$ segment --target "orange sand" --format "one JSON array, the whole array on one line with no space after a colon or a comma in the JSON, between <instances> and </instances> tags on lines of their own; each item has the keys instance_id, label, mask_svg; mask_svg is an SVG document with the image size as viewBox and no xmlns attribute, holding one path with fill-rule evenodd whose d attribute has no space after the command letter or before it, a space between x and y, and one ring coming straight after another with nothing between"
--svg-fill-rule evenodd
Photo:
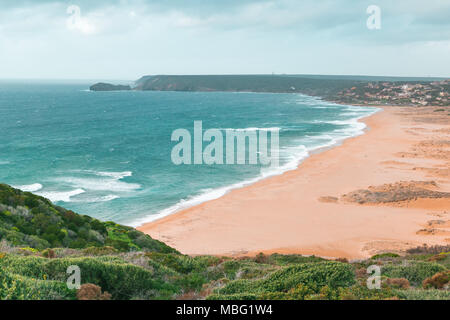
<instances>
[{"instance_id":1,"label":"orange sand","mask_svg":"<svg viewBox=\"0 0 450 320\"><path fill-rule=\"evenodd\" d=\"M345 257L351 259L364 258L376 253L390 251L398 252L423 244L446 244L446 233L426 234L418 231L427 227L427 222L434 219L450 220L450 199L422 199L396 205L361 205L339 201L335 203L319 201L320 197L332 196L338 198L345 193L373 186L410 180L437 181L440 191L450 192L450 180L448 175L430 176L431 170L417 170L413 168L448 168L450 160L446 149L437 156L427 152L418 154L414 146L421 141L440 140L450 140L450 116L445 121L430 108L422 108L420 112L413 108L385 107L383 111L363 120L370 128L364 135L346 140L342 145L312 156L302 163L298 169L259 182L245 188L234 190L219 199L210 201L137 228L186 254L238 255L253 255L260 252L311 254L327 257ZM422 121L426 116L429 121Z\"/></svg>"}]
</instances>

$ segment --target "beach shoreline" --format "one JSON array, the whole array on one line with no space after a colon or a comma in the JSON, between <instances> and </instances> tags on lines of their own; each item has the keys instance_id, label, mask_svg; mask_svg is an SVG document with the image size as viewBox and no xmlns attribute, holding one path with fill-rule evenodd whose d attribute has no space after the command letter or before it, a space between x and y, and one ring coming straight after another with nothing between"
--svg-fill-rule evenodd
<instances>
[{"instance_id":1,"label":"beach shoreline","mask_svg":"<svg viewBox=\"0 0 450 320\"><path fill-rule=\"evenodd\" d=\"M433 107L386 107L383 110L361 120L366 124L365 134L346 139L338 145L310 155L297 169L264 179L242 188L232 190L220 198L180 211L143 225L137 229L176 248L183 253L193 255L206 254L232 256L254 255L260 252L269 253L294 253L338 258L343 257L351 259L365 258L375 253L391 251L401 252L408 248L424 244L444 244L450 240L450 223L447 211L450 206L450 199L445 196L450 190L450 182L445 169L449 162L447 144L434 144L429 141L449 141L450 115L436 113ZM370 190L369 185L386 194L409 190L413 198L400 201L361 204L353 202L356 190ZM428 141L429 151L417 156L417 145ZM424 186L418 182L434 182ZM434 152L438 155L434 157L428 156ZM437 195L443 196L439 198L429 198Z\"/></svg>"},{"instance_id":2,"label":"beach shoreline","mask_svg":"<svg viewBox=\"0 0 450 320\"><path fill-rule=\"evenodd\" d=\"M139 229L139 228L162 219L166 217L202 204L202 203L217 200L233 190L245 188L263 180L276 176L281 175L293 170L297 170L300 165L309 157L336 147L340 146L345 140L357 137L365 133L369 129L362 120L373 115L378 112L382 111L382 108L377 106L343 105L338 104L334 102L327 102L340 107L346 107L348 106L375 109L369 114L359 116L345 121L353 121L364 124L364 128L360 129L360 131L354 131L351 135L339 138L334 138L334 143L319 146L312 148L306 148L306 156L303 155L294 162L296 162L295 166L282 166L276 170L268 174L259 176L213 189L205 193L201 193L180 201L175 204L160 211L135 220L128 224L130 226ZM219 195L215 194L211 193L220 190Z\"/></svg>"}]
</instances>

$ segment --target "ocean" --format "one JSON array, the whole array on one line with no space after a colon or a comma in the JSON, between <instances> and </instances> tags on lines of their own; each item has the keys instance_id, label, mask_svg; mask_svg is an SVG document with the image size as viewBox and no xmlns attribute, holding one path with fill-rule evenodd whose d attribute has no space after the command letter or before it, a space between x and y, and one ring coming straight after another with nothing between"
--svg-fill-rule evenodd
<instances>
[{"instance_id":1,"label":"ocean","mask_svg":"<svg viewBox=\"0 0 450 320\"><path fill-rule=\"evenodd\" d=\"M203 202L221 197L230 190L250 184L266 177L294 169L315 150L339 144L343 139L362 134L365 126L359 119L378 111L374 108L337 105L312 97L295 94L208 92L157 92L151 91L89 92L89 83L59 84L33 82L27 83L2 81L0 87L0 182L43 196L66 208L104 220L135 226ZM251 129L278 128L280 144L280 163L276 168L259 165L174 165L171 160L171 152L176 142L171 141L172 131L181 128L193 131L194 121L202 121L203 129L216 128Z\"/></svg>"}]
</instances>

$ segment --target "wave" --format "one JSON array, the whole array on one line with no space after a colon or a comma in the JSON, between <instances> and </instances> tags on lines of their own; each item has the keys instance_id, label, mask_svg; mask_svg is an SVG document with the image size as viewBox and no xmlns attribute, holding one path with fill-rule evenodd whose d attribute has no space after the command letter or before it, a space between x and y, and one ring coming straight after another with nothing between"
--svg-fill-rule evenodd
<instances>
[{"instance_id":1,"label":"wave","mask_svg":"<svg viewBox=\"0 0 450 320\"><path fill-rule=\"evenodd\" d=\"M259 176L255 178L236 183L228 186L205 190L199 194L180 201L174 205L162 210L155 214L151 214L139 219L137 219L128 224L133 227L137 227L142 225L162 218L182 210L198 205L202 203L220 198L232 190L242 188L249 185L272 176L280 175L288 171L295 170L309 156L311 152L321 149L337 145L345 139L363 134L366 124L359 121L360 119L370 116L382 109L374 108L355 107L351 106L352 109L364 110L368 112L352 119L344 120L320 121L322 123L327 122L333 124L348 126L345 128L340 128L324 134L310 137L317 140L326 139L324 142L308 147L303 144L293 147L287 147L288 154L290 154L290 159L280 167L274 168L262 168ZM259 130L262 128L246 128L249 129Z\"/></svg>"},{"instance_id":2,"label":"wave","mask_svg":"<svg viewBox=\"0 0 450 320\"><path fill-rule=\"evenodd\" d=\"M115 172L105 171L85 170L73 170L70 172L83 173L84 173L92 175L105 177L109 177L113 178L117 180L120 180L126 177L129 177L133 175L133 172L131 171Z\"/></svg>"},{"instance_id":3,"label":"wave","mask_svg":"<svg viewBox=\"0 0 450 320\"><path fill-rule=\"evenodd\" d=\"M50 192L51 191L46 192L42 192L36 193L38 195L46 198L53 202L71 202L71 198L75 196L86 192L82 189L75 189L75 190L63 192L56 192L58 191Z\"/></svg>"},{"instance_id":4,"label":"wave","mask_svg":"<svg viewBox=\"0 0 450 320\"><path fill-rule=\"evenodd\" d=\"M119 180L123 179L123 178L132 176L132 172L131 171L117 172L112 172L100 171L98 172L94 172L96 175L105 177L109 177Z\"/></svg>"},{"instance_id":5,"label":"wave","mask_svg":"<svg viewBox=\"0 0 450 320\"><path fill-rule=\"evenodd\" d=\"M114 200L120 198L121 195L113 194L122 192L126 193L134 191L141 188L141 184L129 183L120 180L126 177L132 176L132 171L116 172L85 170L72 170L71 172L94 175L97 178L89 178L69 176L63 177L56 177L48 180L57 183L57 190L48 191L43 189L43 185L36 183L28 185L13 186L16 188L26 192L32 192L38 195L46 198L53 202L69 202L86 203L105 202ZM109 192L104 195L96 195L94 194L103 191ZM68 191L60 191L71 187L74 189ZM72 199L74 197L86 193L86 195ZM88 191L93 191L94 195L90 195Z\"/></svg>"},{"instance_id":6,"label":"wave","mask_svg":"<svg viewBox=\"0 0 450 320\"><path fill-rule=\"evenodd\" d=\"M0 165L6 165L11 163L8 161L4 161L0 160Z\"/></svg>"},{"instance_id":7,"label":"wave","mask_svg":"<svg viewBox=\"0 0 450 320\"><path fill-rule=\"evenodd\" d=\"M121 180L132 175L132 171L114 172L105 171L83 170L73 170L70 172L74 172L91 175L96 177L81 177L71 176L59 177L52 179L56 182L69 185L75 188L79 188L90 191L98 191L121 192L130 192L141 188L141 185L136 183L129 183Z\"/></svg>"},{"instance_id":8,"label":"wave","mask_svg":"<svg viewBox=\"0 0 450 320\"><path fill-rule=\"evenodd\" d=\"M34 184L27 185L13 186L14 188L19 189L25 192L35 192L40 190L44 187L42 185L38 183L34 183Z\"/></svg>"},{"instance_id":9,"label":"wave","mask_svg":"<svg viewBox=\"0 0 450 320\"><path fill-rule=\"evenodd\" d=\"M219 130L232 131L240 132L253 131L279 131L282 129L278 127L264 128L250 127L248 128L219 128Z\"/></svg>"},{"instance_id":10,"label":"wave","mask_svg":"<svg viewBox=\"0 0 450 320\"><path fill-rule=\"evenodd\" d=\"M84 203L91 203L106 202L110 201L121 198L117 195L110 194L110 195L94 197L83 198L81 199L71 200L71 202Z\"/></svg>"},{"instance_id":11,"label":"wave","mask_svg":"<svg viewBox=\"0 0 450 320\"><path fill-rule=\"evenodd\" d=\"M85 178L73 177L70 176L66 177L62 177L56 178L53 180L62 183L66 183L76 188L79 188L91 191L100 191L123 192L129 192L134 191L141 188L141 185L136 183L129 183L121 181L117 179L111 178L112 179L104 178Z\"/></svg>"}]
</instances>

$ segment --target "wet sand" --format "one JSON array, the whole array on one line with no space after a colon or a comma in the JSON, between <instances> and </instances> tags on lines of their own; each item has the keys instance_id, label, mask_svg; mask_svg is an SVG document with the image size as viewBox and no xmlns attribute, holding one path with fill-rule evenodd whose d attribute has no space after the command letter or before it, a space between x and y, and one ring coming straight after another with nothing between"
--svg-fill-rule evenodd
<instances>
[{"instance_id":1,"label":"wet sand","mask_svg":"<svg viewBox=\"0 0 450 320\"><path fill-rule=\"evenodd\" d=\"M433 107L384 107L383 111L362 120L369 126L364 135L346 140L342 145L309 157L297 169L284 174L266 179L241 189L234 190L219 199L207 202L144 225L138 229L174 247L185 254L197 255L202 254L237 256L254 255L260 252L311 254L327 257L357 259L384 252L403 252L407 249L424 244L450 244L450 107L445 107L444 113Z\"/></svg>"}]
</instances>

